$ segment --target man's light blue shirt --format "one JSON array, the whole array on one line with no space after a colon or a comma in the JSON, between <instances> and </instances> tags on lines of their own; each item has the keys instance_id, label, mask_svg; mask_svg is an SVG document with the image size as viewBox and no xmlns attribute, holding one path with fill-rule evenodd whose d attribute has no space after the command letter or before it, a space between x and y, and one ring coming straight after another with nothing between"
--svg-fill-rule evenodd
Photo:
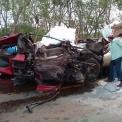
<instances>
[{"instance_id":1,"label":"man's light blue shirt","mask_svg":"<svg viewBox=\"0 0 122 122\"><path fill-rule=\"evenodd\" d=\"M119 36L118 38L114 38L112 42L110 42L108 49L110 51L112 60L114 60L118 58L122 57L122 40Z\"/></svg>"}]
</instances>

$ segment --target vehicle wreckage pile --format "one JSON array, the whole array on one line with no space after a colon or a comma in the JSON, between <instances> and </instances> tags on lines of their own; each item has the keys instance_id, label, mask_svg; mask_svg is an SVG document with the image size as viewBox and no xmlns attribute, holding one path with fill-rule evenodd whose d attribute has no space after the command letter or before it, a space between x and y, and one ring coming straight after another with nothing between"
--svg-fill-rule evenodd
<instances>
[{"instance_id":1,"label":"vehicle wreckage pile","mask_svg":"<svg viewBox=\"0 0 122 122\"><path fill-rule=\"evenodd\" d=\"M14 79L13 81L15 86L20 85L24 83L29 80L36 80L38 84L42 84L47 80L52 82L49 83L53 83L54 81L75 82L88 82L95 81L99 75L101 69L102 63L102 61L104 42L95 42L89 39L86 43L86 48L82 48L75 46L71 45L71 42L67 40L61 40L54 38L53 39L57 40L61 43L55 44L51 44L47 46L44 45L40 46L34 43L33 38L32 40L31 35L16 34L9 37L5 38L0 41L1 47L1 60L2 64L1 65L0 72L4 74L14 75ZM9 56L6 52L8 48L14 46L18 49L13 53L15 54L9 54ZM51 39L50 35L48 38ZM40 48L35 48L38 47Z\"/></svg>"},{"instance_id":2,"label":"vehicle wreckage pile","mask_svg":"<svg viewBox=\"0 0 122 122\"><path fill-rule=\"evenodd\" d=\"M42 46L42 47L38 49L36 54L35 61L35 70L42 74L43 78L49 80L49 79L52 80L58 79L56 80L59 81L63 80L69 82L77 82L75 81L87 82L94 81L98 77L100 70L100 65L97 60L101 61L101 59L99 56L87 49L78 50L78 48L74 46L71 45L69 41L67 41L61 43L59 47L58 45L54 48L49 48L53 46L51 45L50 45L47 47ZM89 46L88 43L87 46ZM89 44L91 44L90 42Z\"/></svg>"},{"instance_id":3,"label":"vehicle wreckage pile","mask_svg":"<svg viewBox=\"0 0 122 122\"><path fill-rule=\"evenodd\" d=\"M0 66L0 73L5 74L12 75L14 76L13 81L15 86L17 85L21 85L28 81L33 80L34 80L38 83L37 88L38 91L53 91L52 96L48 98L50 99L45 100L40 103L33 103L26 106L29 111L31 112L30 108L28 108L32 105L39 105L49 101L54 98L57 94L58 91L64 82L86 82L84 83L95 81L99 75L102 66L103 60L103 49L105 43L103 39L101 42L95 42L91 40L87 40L85 48L82 48L72 45L70 41L68 40L63 40L57 39L53 37L54 40L57 40L61 43L47 45L49 46L43 45L39 46L39 45L34 43L33 38L32 40L31 35L24 35L20 33L21 34L17 34L4 38L3 37L0 41L0 61L1 59ZM9 53L7 52L8 48L12 48L10 47L14 47L14 51L13 53ZM48 36L47 36L51 41L52 37ZM56 83L58 85L53 85ZM47 82L48 80L48 84L47 86Z\"/></svg>"}]
</instances>

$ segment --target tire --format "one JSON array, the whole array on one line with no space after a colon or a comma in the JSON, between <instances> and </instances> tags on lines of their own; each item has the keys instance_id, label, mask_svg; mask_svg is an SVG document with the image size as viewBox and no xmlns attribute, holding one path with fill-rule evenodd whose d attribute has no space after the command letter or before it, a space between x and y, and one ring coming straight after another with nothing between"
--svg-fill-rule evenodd
<instances>
[{"instance_id":1,"label":"tire","mask_svg":"<svg viewBox=\"0 0 122 122\"><path fill-rule=\"evenodd\" d=\"M95 74L96 76L97 77L98 77L100 73L100 68L101 70L100 65L96 59L90 58L92 59L87 60L86 62L95 64L94 68L90 70L92 71L91 72Z\"/></svg>"}]
</instances>

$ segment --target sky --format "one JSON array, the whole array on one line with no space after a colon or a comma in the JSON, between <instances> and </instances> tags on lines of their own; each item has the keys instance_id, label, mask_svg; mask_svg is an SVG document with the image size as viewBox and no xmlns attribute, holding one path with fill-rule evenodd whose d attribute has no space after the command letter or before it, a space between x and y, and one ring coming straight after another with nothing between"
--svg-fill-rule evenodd
<instances>
[{"instance_id":1,"label":"sky","mask_svg":"<svg viewBox=\"0 0 122 122\"><path fill-rule=\"evenodd\" d=\"M110 24L114 23L115 24L122 21L119 19L122 18L122 11L118 9L114 6L113 6L111 11L110 16L111 23Z\"/></svg>"}]
</instances>

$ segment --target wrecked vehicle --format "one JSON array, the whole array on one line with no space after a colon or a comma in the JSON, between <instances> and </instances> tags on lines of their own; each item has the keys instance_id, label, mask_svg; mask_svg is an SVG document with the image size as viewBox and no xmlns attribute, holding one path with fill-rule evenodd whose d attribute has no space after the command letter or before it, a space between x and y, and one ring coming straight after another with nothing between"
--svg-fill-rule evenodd
<instances>
[{"instance_id":1,"label":"wrecked vehicle","mask_svg":"<svg viewBox=\"0 0 122 122\"><path fill-rule=\"evenodd\" d=\"M39 48L37 52L35 54L35 46L31 37L27 35L17 34L16 34L9 37L5 38L0 41L1 45L1 51L0 56L1 62L0 69L0 73L11 75L14 75L14 81L15 85L19 84L23 84L27 80L31 79L35 79L35 76L39 76L36 74L38 74L42 75L42 79L40 81L43 79L45 80L49 80L53 79L54 81L54 78L59 80L60 79L66 81L74 82L79 81L86 82L95 80L98 76L100 71L100 65L96 59L94 58L98 57L96 58L100 60L102 59L100 58L89 50L85 49L81 51L77 49L77 47L71 45L69 41L62 41L60 46L58 46L55 48L44 47ZM17 50L12 54L7 54L7 49L10 47L15 47L13 46L17 46Z\"/></svg>"},{"instance_id":2,"label":"wrecked vehicle","mask_svg":"<svg viewBox=\"0 0 122 122\"><path fill-rule=\"evenodd\" d=\"M60 79L69 82L74 82L78 81L83 82L87 82L94 81L98 76L100 72L100 64L96 61L98 60L101 61L101 57L98 56L87 49L85 49L81 51L76 47L71 45L69 41L64 41L66 42L62 42L60 46L57 45L56 47L52 48L52 45L48 46L49 47L42 47L37 50L37 54L35 58L35 64L34 66L36 71L43 75L41 76L47 75L43 78L45 79L46 77L47 81L49 78L50 80L54 78L60 81ZM97 60L96 60L95 58L97 58ZM50 47L51 46L51 49Z\"/></svg>"},{"instance_id":3,"label":"wrecked vehicle","mask_svg":"<svg viewBox=\"0 0 122 122\"><path fill-rule=\"evenodd\" d=\"M15 86L20 85L28 81L29 80L36 80L39 85L43 82L41 81L50 80L62 81L71 82L86 82L95 81L99 75L101 70L101 66L103 62L102 58L103 58L102 50L104 46L104 43L102 42L97 43L92 41L86 43L86 49L75 46L74 42L75 38L75 29L69 29L71 28L66 29L66 27L60 27L62 29L64 35L58 35L57 34L58 27L56 27L45 36L44 37L44 41L42 38L41 44L42 42L41 46L38 44L34 44L34 42L30 35L17 34L4 38L0 40L0 45L1 50L0 57L1 58L0 73L5 74L13 75L14 76L13 81ZM14 53L10 54L8 54L8 48L11 48L16 47ZM54 42L51 44L46 44L44 45L45 42ZM56 36L55 34L54 32L56 32ZM53 37L51 37L52 35L53 33ZM56 37L58 36L58 40ZM68 33L69 35L66 34Z\"/></svg>"},{"instance_id":4,"label":"wrecked vehicle","mask_svg":"<svg viewBox=\"0 0 122 122\"><path fill-rule=\"evenodd\" d=\"M76 37L75 33L76 29L69 28L65 27L55 26L57 27L52 28L42 39L37 45L38 47L36 60L35 67L37 67L37 70L45 75L47 72L48 76L45 77L47 78L49 77L49 74L54 76L58 77L58 75L62 76L64 80L72 82L71 81L77 82L75 81L83 81L81 82L91 81L94 79L96 79L99 75L101 69L103 52L104 43L102 42L97 43L92 40L91 40L86 44L86 48L77 47L75 43L75 37ZM61 63L57 64L55 63L57 62L58 63L58 58L60 57L60 61L64 62L65 63L61 65L60 65ZM55 73L51 72L53 71L56 71L54 70L58 69L56 76ZM53 68L57 67L56 65L60 66L58 68L57 68L53 70L54 69ZM60 67L61 67L62 70L60 72ZM56 58L53 58L57 56L57 60ZM60 54L61 55L63 56L61 58ZM68 67L66 68L68 69L64 68L64 67ZM56 53L59 52L59 54ZM52 71L51 71L50 69L52 69ZM91 65L93 64L94 66ZM62 65L64 66L63 68ZM91 48L92 46L92 50ZM82 68L82 72L81 70Z\"/></svg>"},{"instance_id":5,"label":"wrecked vehicle","mask_svg":"<svg viewBox=\"0 0 122 122\"><path fill-rule=\"evenodd\" d=\"M47 100L42 102L42 103L46 102L50 100L56 96L61 87L64 82L75 82L73 83L81 82L79 83L84 82L86 83L95 81L99 75L101 69L102 59L102 58L101 54L98 54L90 49L91 45L94 45L95 47L99 45L99 51L103 51L102 50L104 46L102 42L100 43L92 44L94 43L87 43L85 49L75 46L71 45L71 43L68 39L67 41L54 38L55 37L46 36L47 38L56 40L60 42L61 43L45 46L43 45L36 49L37 45L35 45L33 40L30 35L24 35L20 33L21 34L17 34L1 39L0 42L0 49L1 47L0 56L0 61L1 59L0 66L0 73L5 74L12 75L14 76L13 81L15 86L23 84L28 81L33 80L34 80L38 83L37 88L38 91L53 91L53 95L48 99ZM7 53L9 47L15 47L14 53L9 54L8 51ZM29 107L30 106L38 103L33 103L31 104L26 106L29 111L31 111Z\"/></svg>"},{"instance_id":6,"label":"wrecked vehicle","mask_svg":"<svg viewBox=\"0 0 122 122\"><path fill-rule=\"evenodd\" d=\"M67 82L72 83L70 82L78 83L85 82L83 83L93 82L96 80L99 75L101 69L102 57L98 55L97 55L88 49L82 49L75 46L72 46L70 42L68 41L61 41L60 39L61 43L57 45L52 44L48 46L42 46L37 50L34 61L34 65L35 79L38 83L37 90L40 91L53 91L49 98L45 100L38 103L32 103L27 105L26 108L31 112L30 106L36 105L40 105L51 100L56 97L61 87L64 82L66 83ZM89 45L87 42L87 46L90 46L90 42ZM53 37L49 37L47 38L51 38Z\"/></svg>"}]
</instances>

